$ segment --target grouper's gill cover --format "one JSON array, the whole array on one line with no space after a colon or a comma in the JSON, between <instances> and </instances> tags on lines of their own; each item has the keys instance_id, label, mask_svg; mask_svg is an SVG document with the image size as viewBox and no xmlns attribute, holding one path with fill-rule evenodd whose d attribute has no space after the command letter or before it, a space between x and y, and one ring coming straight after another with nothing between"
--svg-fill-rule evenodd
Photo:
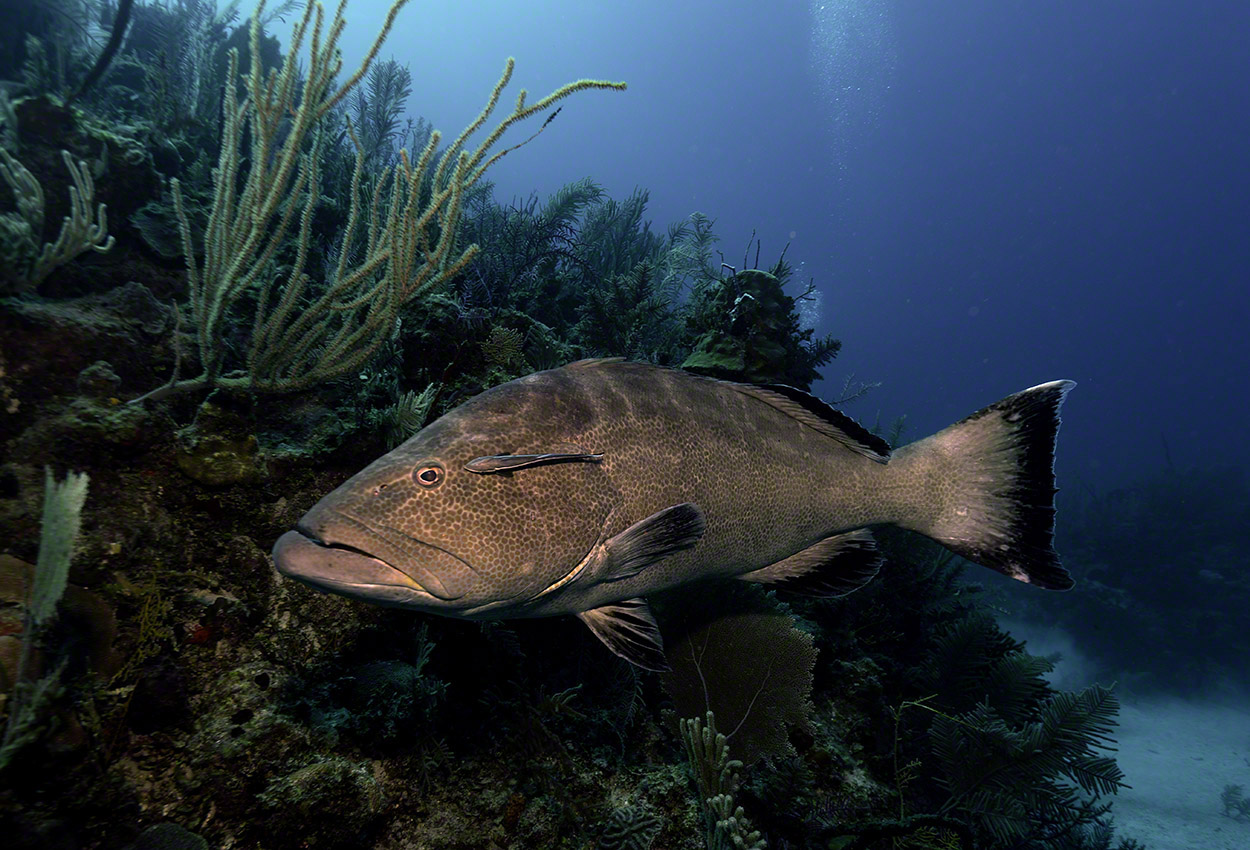
<instances>
[{"instance_id":1,"label":"grouper's gill cover","mask_svg":"<svg viewBox=\"0 0 1250 850\"><path fill-rule=\"evenodd\" d=\"M278 570L315 587L365 601L469 619L578 615L612 651L649 670L665 667L660 633L644 598L658 591L709 577L737 578L825 596L847 593L873 578L880 562L868 527L890 523L927 535L965 557L1041 588L1066 589L1073 583L1053 552L1053 454L1061 402L1073 383L1059 380L1017 393L893 454L885 443L821 401L792 388L743 385L644 364L594 359L531 375L487 391L453 410L331 492L274 545Z\"/></svg>"}]
</instances>

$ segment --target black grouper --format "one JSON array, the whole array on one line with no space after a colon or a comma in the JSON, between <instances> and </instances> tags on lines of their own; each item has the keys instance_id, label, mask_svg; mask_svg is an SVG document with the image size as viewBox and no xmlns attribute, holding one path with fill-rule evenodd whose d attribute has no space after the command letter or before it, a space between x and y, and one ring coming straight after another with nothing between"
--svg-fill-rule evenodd
<instances>
[{"instance_id":1,"label":"black grouper","mask_svg":"<svg viewBox=\"0 0 1250 850\"><path fill-rule=\"evenodd\" d=\"M1059 380L1016 393L929 437L896 450L820 400L793 388L733 383L640 363L607 359L582 361L515 380L482 393L434 422L321 499L273 548L278 571L319 589L374 603L469 619L495 619L575 614L615 653L648 670L666 667L660 635L645 596L707 577L737 578L814 594L840 595L869 582L880 565L869 527L889 523L924 534L968 559L1044 589L1068 589L1073 583L1053 552L1053 455L1061 402L1073 383Z\"/></svg>"}]
</instances>

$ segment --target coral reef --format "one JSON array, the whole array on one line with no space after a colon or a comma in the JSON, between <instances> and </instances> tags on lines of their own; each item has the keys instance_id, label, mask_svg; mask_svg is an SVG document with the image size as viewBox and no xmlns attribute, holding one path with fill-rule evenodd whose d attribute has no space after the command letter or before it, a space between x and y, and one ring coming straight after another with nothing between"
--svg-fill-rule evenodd
<instances>
[{"instance_id":1,"label":"coral reef","mask_svg":"<svg viewBox=\"0 0 1250 850\"><path fill-rule=\"evenodd\" d=\"M691 319L691 329L701 332L694 349L682 364L682 368L716 377L762 384L780 383L806 389L820 375L816 370L837 355L841 344L830 337L813 341L811 329L802 330L794 299L784 293L782 283L789 270L782 259L773 269L781 275L756 270L743 270L716 287L704 290L696 301Z\"/></svg>"}]
</instances>

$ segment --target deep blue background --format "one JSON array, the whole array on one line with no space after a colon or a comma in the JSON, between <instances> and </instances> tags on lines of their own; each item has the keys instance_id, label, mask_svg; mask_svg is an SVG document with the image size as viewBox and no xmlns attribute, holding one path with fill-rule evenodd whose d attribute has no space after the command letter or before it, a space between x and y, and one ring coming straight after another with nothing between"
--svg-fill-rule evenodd
<instances>
[{"instance_id":1,"label":"deep blue background","mask_svg":"<svg viewBox=\"0 0 1250 850\"><path fill-rule=\"evenodd\" d=\"M636 186L649 187L657 230L697 209L717 219L726 261L738 266L752 228L762 237L764 267L791 241L789 256L820 284L825 304L819 330L841 336L845 349L817 391L836 396L846 373L884 385L847 410L865 421L907 413L914 439L1010 392L1057 376L1077 379L1060 445L1060 484L1104 489L1164 464L1165 443L1176 465L1246 463L1250 230L1250 2L945 0L941 3L551 2L439 2L410 4L383 51L410 65L415 80L411 109L453 135L475 115L509 54L519 59L515 82L537 95L578 76L628 80L629 92L578 95L542 137L509 157L492 172L500 198L548 192L588 174L620 198ZM348 63L359 57L389 5L379 0L353 0L345 45Z\"/></svg>"}]
</instances>

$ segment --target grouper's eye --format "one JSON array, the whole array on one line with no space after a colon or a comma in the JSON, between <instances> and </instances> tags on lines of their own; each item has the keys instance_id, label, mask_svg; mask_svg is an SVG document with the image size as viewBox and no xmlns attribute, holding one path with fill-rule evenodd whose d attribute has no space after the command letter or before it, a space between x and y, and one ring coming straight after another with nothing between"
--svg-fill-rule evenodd
<instances>
[{"instance_id":1,"label":"grouper's eye","mask_svg":"<svg viewBox=\"0 0 1250 850\"><path fill-rule=\"evenodd\" d=\"M430 464L426 464L416 469L412 475L417 484L426 489L433 489L441 484L445 477L445 470L440 465Z\"/></svg>"}]
</instances>

